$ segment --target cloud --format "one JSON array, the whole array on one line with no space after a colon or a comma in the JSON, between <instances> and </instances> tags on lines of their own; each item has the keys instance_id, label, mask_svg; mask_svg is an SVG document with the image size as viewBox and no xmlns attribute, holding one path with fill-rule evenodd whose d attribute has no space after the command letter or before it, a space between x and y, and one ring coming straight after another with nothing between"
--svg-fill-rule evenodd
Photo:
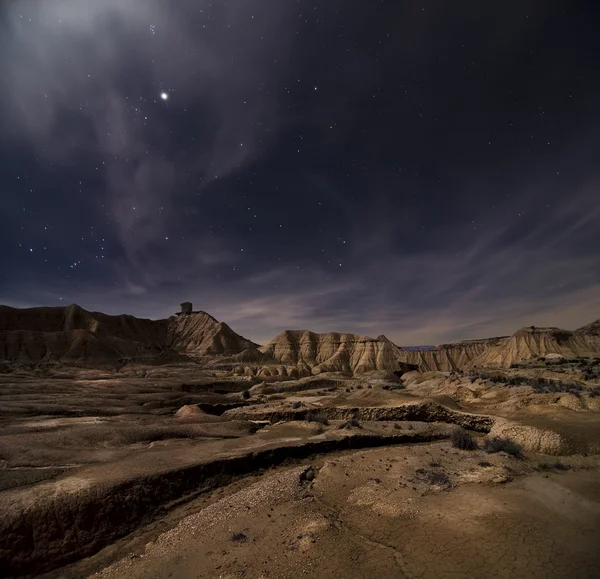
<instances>
[{"instance_id":1,"label":"cloud","mask_svg":"<svg viewBox=\"0 0 600 579\"><path fill-rule=\"evenodd\" d=\"M61 254L84 253L83 266L68 279L35 276L19 260L0 299L15 305L77 302L87 308L152 317L168 316L187 298L240 332L262 343L288 327L388 335L400 344L433 343L511 332L522 324L555 324L573 328L599 316L598 191L600 180L593 156L599 147L595 120L580 132L573 121L561 146L530 156L529 111L504 133L493 125L510 112L496 84L520 83L516 46L545 42L542 32L529 30L533 19L514 20L512 11L491 12L471 2L493 26L486 35L490 82L485 87L476 71L461 82L450 82L454 67L430 79L421 71L438 69L433 53L462 60L462 38L438 11L426 11L419 20L395 18L395 3L381 7L391 22L407 22L402 33L386 35L377 66L370 51L355 45L348 53L348 40L366 28L362 17L375 18L368 5L359 9L356 25L339 33L335 10L346 5L340 1L316 13L323 31L314 44L297 44L298 3L261 1L155 0L18 0L6 6L0 32L0 59L3 141L33 147L45 170L65 168L65 178L50 182L71 191L83 172L87 181L71 196L57 225L67 231L98 221L106 232L107 259L91 262L98 251L69 245L57 234ZM236 209L262 204L265 218L251 231ZM278 155L301 131L308 157ZM321 87L307 101L301 91L305 78L314 74ZM472 12L457 13L448 2L442 12L462 26ZM550 90L554 77L542 70L528 72ZM506 148L487 149L489 132L499 134ZM309 49L328 37L330 50L317 55ZM550 123L551 98L543 120L535 107L535 123ZM291 78L299 93L281 100ZM395 99L398 82L407 92ZM528 76L535 101L535 78ZM11 235L22 235L15 221Z\"/></svg>"},{"instance_id":2,"label":"cloud","mask_svg":"<svg viewBox=\"0 0 600 579\"><path fill-rule=\"evenodd\" d=\"M252 161L277 133L276 101L273 94L290 36L287 32L290 9L276 2L266 12L262 3L255 0L232 0L226 4L199 0L174 3L163 0L108 0L101 2L81 2L77 0L18 0L7 7L0 45L3 54L11 54L0 66L3 82L4 125L11 139L32 142L43 159L63 166L83 158L97 167L105 182L105 190L94 190L95 197L104 196L132 266L139 265L139 255L178 226L178 205L191 185L185 178L192 173L203 178L204 187L216 178L223 178ZM181 132L190 130L186 112L204 119L192 146L176 145ZM163 90L170 96L167 102L159 97ZM281 55L281 66L273 56Z\"/></svg>"}]
</instances>

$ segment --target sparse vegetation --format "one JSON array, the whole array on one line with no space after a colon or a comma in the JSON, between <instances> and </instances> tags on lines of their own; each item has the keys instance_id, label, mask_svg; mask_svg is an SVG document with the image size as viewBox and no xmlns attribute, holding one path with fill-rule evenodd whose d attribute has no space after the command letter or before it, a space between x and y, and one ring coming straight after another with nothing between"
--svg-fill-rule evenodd
<instances>
[{"instance_id":1,"label":"sparse vegetation","mask_svg":"<svg viewBox=\"0 0 600 579\"><path fill-rule=\"evenodd\" d=\"M393 383L395 384L386 384L381 387L385 390L396 391L401 390L405 390L406 388L407 387L403 384L399 384Z\"/></svg>"},{"instance_id":2,"label":"sparse vegetation","mask_svg":"<svg viewBox=\"0 0 600 579\"><path fill-rule=\"evenodd\" d=\"M585 393L591 396L595 396L594 390L577 383L569 382L565 382L558 380L539 377L523 376L507 376L500 374L491 374L484 372L478 373L470 373L472 380L477 378L490 381L496 384L503 384L507 386L529 386L537 393L571 393L575 395ZM595 372L591 372L584 374L583 378L587 380L595 378Z\"/></svg>"},{"instance_id":3,"label":"sparse vegetation","mask_svg":"<svg viewBox=\"0 0 600 579\"><path fill-rule=\"evenodd\" d=\"M431 470L422 468L418 468L415 472L419 475L419 477L431 485L442 486L451 486L450 480L446 474L446 473L440 470Z\"/></svg>"},{"instance_id":4,"label":"sparse vegetation","mask_svg":"<svg viewBox=\"0 0 600 579\"><path fill-rule=\"evenodd\" d=\"M323 425L328 425L329 421L327 417L323 414L312 411L308 411L305 417L306 422L314 422L319 423Z\"/></svg>"},{"instance_id":5,"label":"sparse vegetation","mask_svg":"<svg viewBox=\"0 0 600 579\"><path fill-rule=\"evenodd\" d=\"M552 332L552 336L560 346L567 342L573 336L573 332L565 330L555 330Z\"/></svg>"},{"instance_id":6,"label":"sparse vegetation","mask_svg":"<svg viewBox=\"0 0 600 579\"><path fill-rule=\"evenodd\" d=\"M551 463L542 463L538 464L538 469L545 471L551 470L555 470L566 471L572 468L570 465L558 461Z\"/></svg>"},{"instance_id":7,"label":"sparse vegetation","mask_svg":"<svg viewBox=\"0 0 600 579\"><path fill-rule=\"evenodd\" d=\"M452 446L461 450L474 450L478 448L476 440L466 431L460 427L453 430L450 440L451 440Z\"/></svg>"},{"instance_id":8,"label":"sparse vegetation","mask_svg":"<svg viewBox=\"0 0 600 579\"><path fill-rule=\"evenodd\" d=\"M352 417L352 418L341 423L338 428L341 429L348 429L353 427L356 428L361 428L360 422L359 421L356 417Z\"/></svg>"},{"instance_id":9,"label":"sparse vegetation","mask_svg":"<svg viewBox=\"0 0 600 579\"><path fill-rule=\"evenodd\" d=\"M489 453L503 452L516 457L520 457L522 454L522 450L520 445L510 439L494 436L488 437L484 440L483 449Z\"/></svg>"}]
</instances>

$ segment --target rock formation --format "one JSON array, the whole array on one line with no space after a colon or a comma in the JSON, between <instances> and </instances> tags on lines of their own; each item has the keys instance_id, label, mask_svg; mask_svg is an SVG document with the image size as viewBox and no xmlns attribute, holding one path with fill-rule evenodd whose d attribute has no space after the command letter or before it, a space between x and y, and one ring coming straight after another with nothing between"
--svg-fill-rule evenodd
<instances>
[{"instance_id":1,"label":"rock formation","mask_svg":"<svg viewBox=\"0 0 600 579\"><path fill-rule=\"evenodd\" d=\"M461 342L441 345L434 349L414 350L407 352L407 362L419 365L422 371L450 371L474 366L485 367L509 367L513 364L548 355L558 355L567 357L596 356L600 354L600 320L574 331L563 330L555 327L542 328L538 327L529 327L520 329L511 336Z\"/></svg>"},{"instance_id":2,"label":"rock formation","mask_svg":"<svg viewBox=\"0 0 600 579\"><path fill-rule=\"evenodd\" d=\"M225 322L220 322L205 312L199 312L179 316L171 320L168 327L168 343L170 347L179 352L200 356L213 355L227 355L238 354L246 350L254 350L259 346L237 334Z\"/></svg>"},{"instance_id":3,"label":"rock formation","mask_svg":"<svg viewBox=\"0 0 600 579\"><path fill-rule=\"evenodd\" d=\"M284 331L263 348L234 332L226 323L220 322L205 312L193 312L161 320L140 319L129 315L112 316L97 312L89 312L76 305L71 306L22 309L0 306L0 363L17 364L59 363L84 366L119 365L129 361L166 362L192 357L219 370L250 377L298 378L326 372L342 372L356 374L377 371L402 373L415 366L422 371L450 371L472 367L506 367L538 357L553 355L568 357L600 356L600 319L574 331L551 328L530 327L519 329L513 336L459 342L432 347L403 349L382 335L374 338L344 333L319 334L305 330Z\"/></svg>"},{"instance_id":4,"label":"rock formation","mask_svg":"<svg viewBox=\"0 0 600 579\"><path fill-rule=\"evenodd\" d=\"M136 318L128 315L112 316L95 312L89 312L74 304L66 307L55 307L19 309L0 306L0 361L23 363L41 363L55 362L91 366L109 364L122 360L158 358L165 355L171 356L172 352L165 348L168 320L156 321Z\"/></svg>"},{"instance_id":5,"label":"rock formation","mask_svg":"<svg viewBox=\"0 0 600 579\"><path fill-rule=\"evenodd\" d=\"M375 370L394 372L401 369L400 363L406 361L406 352L382 335L375 339L354 334L335 333L319 334L304 330L289 330L279 335L261 350L266 355L284 366L296 366L302 376L308 368L313 375L323 372L345 372L357 374Z\"/></svg>"},{"instance_id":6,"label":"rock formation","mask_svg":"<svg viewBox=\"0 0 600 579\"><path fill-rule=\"evenodd\" d=\"M250 348L250 359L253 352L260 355L256 349L257 345L239 336L225 324L202 312L163 320L142 319L127 315L112 316L97 312L89 312L74 304L66 307L50 307L23 309L0 306L0 362L22 364L57 363L82 366L117 366L128 361L165 362L182 359L181 354L202 355L238 354Z\"/></svg>"},{"instance_id":7,"label":"rock formation","mask_svg":"<svg viewBox=\"0 0 600 579\"><path fill-rule=\"evenodd\" d=\"M441 345L434 349L429 348L421 350L414 350L407 352L407 362L418 365L422 371L451 371L465 367L491 347L500 346L509 338L502 337L487 339L463 341L461 342Z\"/></svg>"},{"instance_id":8,"label":"rock formation","mask_svg":"<svg viewBox=\"0 0 600 579\"><path fill-rule=\"evenodd\" d=\"M600 354L600 336L579 330L573 332L552 327L548 328L529 327L520 329L503 343L489 348L472 361L475 366L495 366L508 367L513 364L529 360L538 356L544 356L550 354L557 354L567 357L592 356ZM592 332L594 324L591 324Z\"/></svg>"}]
</instances>

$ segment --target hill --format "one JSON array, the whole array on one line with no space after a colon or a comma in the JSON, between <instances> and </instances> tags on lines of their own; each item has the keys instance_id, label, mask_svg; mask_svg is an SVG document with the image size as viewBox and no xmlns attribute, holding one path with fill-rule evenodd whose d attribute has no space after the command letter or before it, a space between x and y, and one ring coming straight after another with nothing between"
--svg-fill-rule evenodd
<instances>
[{"instance_id":1,"label":"hill","mask_svg":"<svg viewBox=\"0 0 600 579\"><path fill-rule=\"evenodd\" d=\"M59 363L70 365L95 367L108 365L115 366L131 361L141 361L149 363L183 360L182 354L207 355L236 354L248 349L256 350L256 344L239 336L225 324L204 313L193 314L159 320L142 319L127 315L112 316L98 312L90 312L74 304L66 307L46 307L22 309L0 306L0 363L17 364L36 364Z\"/></svg>"},{"instance_id":2,"label":"hill","mask_svg":"<svg viewBox=\"0 0 600 579\"><path fill-rule=\"evenodd\" d=\"M168 343L170 347L179 352L198 356L215 355L230 355L239 354L246 350L255 350L258 345L234 332L226 323L218 321L213 317L205 312L198 312L190 314L179 315L171 319L168 328Z\"/></svg>"},{"instance_id":3,"label":"hill","mask_svg":"<svg viewBox=\"0 0 600 579\"><path fill-rule=\"evenodd\" d=\"M301 369L308 369L314 374L325 372L348 372L357 374L375 370L382 371L397 371L401 369L401 364L406 361L406 352L382 335L375 339L354 334L340 333L330 333L320 334L304 330L289 330L280 334L261 350L268 357L285 366L295 366Z\"/></svg>"},{"instance_id":4,"label":"hill","mask_svg":"<svg viewBox=\"0 0 600 579\"><path fill-rule=\"evenodd\" d=\"M0 306L0 361L23 363L43 363L58 362L67 364L95 366L114 363L120 360L148 359L174 355L165 345L167 333L168 321L141 319L127 315L111 316L96 312L89 312L74 304L66 307L52 307L20 309Z\"/></svg>"}]
</instances>

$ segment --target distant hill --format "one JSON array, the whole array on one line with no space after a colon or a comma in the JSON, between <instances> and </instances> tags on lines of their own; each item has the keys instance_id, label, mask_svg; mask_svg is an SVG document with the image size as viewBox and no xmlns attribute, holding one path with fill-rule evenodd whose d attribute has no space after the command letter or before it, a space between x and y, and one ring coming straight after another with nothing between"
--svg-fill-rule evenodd
<instances>
[{"instance_id":1,"label":"distant hill","mask_svg":"<svg viewBox=\"0 0 600 579\"><path fill-rule=\"evenodd\" d=\"M170 347L179 352L196 355L227 355L238 354L246 350L255 350L258 345L234 332L226 323L218 321L213 317L205 312L197 312L190 314L185 314L172 318L168 326L168 343Z\"/></svg>"},{"instance_id":2,"label":"distant hill","mask_svg":"<svg viewBox=\"0 0 600 579\"><path fill-rule=\"evenodd\" d=\"M120 360L154 359L176 355L166 347L168 320L156 321L136 318L128 315L112 316L96 312L89 312L74 304L66 307L51 307L20 309L0 306L0 361L23 363L41 363L58 362L66 364L95 366L116 363Z\"/></svg>"},{"instance_id":3,"label":"distant hill","mask_svg":"<svg viewBox=\"0 0 600 579\"><path fill-rule=\"evenodd\" d=\"M97 312L88 312L76 304L64 307L46 307L23 309L0 306L0 362L22 364L58 363L81 366L117 366L129 361L166 362L185 359L181 355L217 355L225 353L238 353L248 348L256 348L256 344L239 336L225 324L219 322L207 314L200 313L160 320L142 319L127 315L112 316Z\"/></svg>"},{"instance_id":4,"label":"distant hill","mask_svg":"<svg viewBox=\"0 0 600 579\"><path fill-rule=\"evenodd\" d=\"M304 330L288 330L277 336L260 351L282 365L289 366L297 366L312 373L331 372L339 371L343 372L360 373L371 371L400 371L400 364L406 357L404 350L382 335L375 338L343 333L332 333L320 334Z\"/></svg>"},{"instance_id":5,"label":"distant hill","mask_svg":"<svg viewBox=\"0 0 600 579\"><path fill-rule=\"evenodd\" d=\"M360 374L375 371L390 373L417 368L422 371L449 371L471 367L505 367L540 356L557 354L568 357L587 356L600 356L600 319L574 331L551 328L528 327L520 329L511 336L465 341L437 346L399 347L382 334L376 338L345 333L316 333L306 330L287 330L263 347L239 335L224 322L220 322L206 312L192 312L161 320L140 319L129 315L112 316L97 312L90 312L74 304L66 307L46 307L23 309L0 306L0 364L8 365L57 363L81 366L118 366L131 361L158 363L194 359L225 371L252 376L302 376L327 372L342 372Z\"/></svg>"}]
</instances>

